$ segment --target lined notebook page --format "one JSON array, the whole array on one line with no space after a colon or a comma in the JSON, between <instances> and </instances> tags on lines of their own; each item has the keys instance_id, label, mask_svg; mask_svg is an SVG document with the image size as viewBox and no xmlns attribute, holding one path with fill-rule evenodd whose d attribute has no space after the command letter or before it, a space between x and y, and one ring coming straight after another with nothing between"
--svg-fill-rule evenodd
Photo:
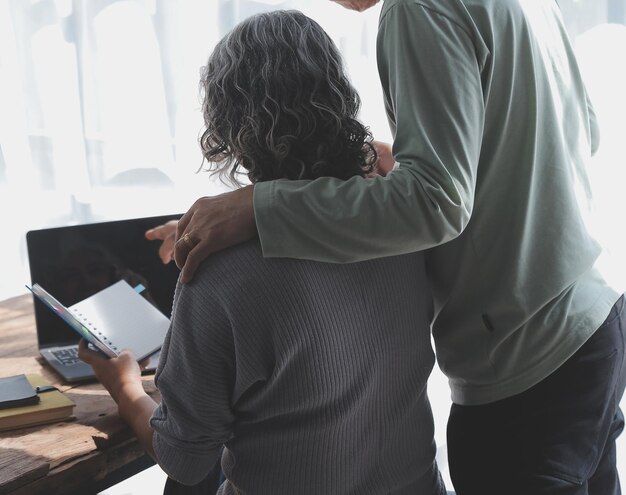
<instances>
[{"instance_id":1,"label":"lined notebook page","mask_svg":"<svg viewBox=\"0 0 626 495\"><path fill-rule=\"evenodd\" d=\"M74 305L69 308L75 316L112 350L118 355L123 349L130 349L138 360L148 356L160 349L170 324L169 319L122 280L107 288Z\"/></svg>"}]
</instances>

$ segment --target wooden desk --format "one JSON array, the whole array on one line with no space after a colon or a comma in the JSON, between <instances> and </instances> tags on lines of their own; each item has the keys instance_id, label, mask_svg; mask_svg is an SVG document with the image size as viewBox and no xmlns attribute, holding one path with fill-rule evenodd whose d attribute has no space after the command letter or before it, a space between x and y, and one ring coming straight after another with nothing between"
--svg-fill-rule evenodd
<instances>
[{"instance_id":1,"label":"wooden desk","mask_svg":"<svg viewBox=\"0 0 626 495\"><path fill-rule=\"evenodd\" d=\"M117 414L117 406L102 386L97 383L74 385L65 384L51 368L45 365L38 354L32 296L24 295L0 302L0 377L26 373L39 373L65 393L75 403L74 420L0 433L0 494L89 494L101 491L125 478L154 464L139 446L131 431ZM159 397L151 375L144 377L144 385L147 392L158 402Z\"/></svg>"}]
</instances>

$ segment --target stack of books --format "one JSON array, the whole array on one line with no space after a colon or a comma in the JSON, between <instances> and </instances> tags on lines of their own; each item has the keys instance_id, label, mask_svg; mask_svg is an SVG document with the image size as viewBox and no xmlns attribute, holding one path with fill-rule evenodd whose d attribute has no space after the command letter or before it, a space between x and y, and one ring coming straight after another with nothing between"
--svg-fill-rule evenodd
<instances>
[{"instance_id":1,"label":"stack of books","mask_svg":"<svg viewBox=\"0 0 626 495\"><path fill-rule=\"evenodd\" d=\"M75 404L68 398L55 388L51 386L39 375L29 374L0 378L0 431L15 429L65 420L71 417Z\"/></svg>"}]
</instances>

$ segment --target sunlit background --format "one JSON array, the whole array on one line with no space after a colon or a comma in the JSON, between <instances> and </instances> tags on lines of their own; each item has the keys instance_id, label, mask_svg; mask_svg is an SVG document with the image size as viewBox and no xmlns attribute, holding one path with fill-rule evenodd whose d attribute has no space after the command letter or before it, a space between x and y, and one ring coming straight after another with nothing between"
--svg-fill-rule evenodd
<instances>
[{"instance_id":1,"label":"sunlit background","mask_svg":"<svg viewBox=\"0 0 626 495\"><path fill-rule=\"evenodd\" d=\"M204 173L196 173L202 161L197 142L202 125L198 95L199 72L216 42L239 21L253 13L280 8L297 8L316 20L325 28L343 53L349 73L363 100L362 118L379 140L390 140L375 63L375 38L380 5L363 14L351 13L326 0L0 0L0 269L0 300L24 293L29 280L24 232L37 228L185 211L197 197L222 192L228 189ZM559 0L601 126L602 144L590 171L595 200L590 226L613 256L603 263L607 277L623 278L626 273L626 158L626 0ZM447 478L445 459L445 422L450 401L446 381L437 370L431 379L429 390L434 409L441 462ZM144 493L148 482L158 493L165 475L154 467L145 474L109 490L107 494ZM620 440L621 472L626 476L624 460L626 441Z\"/></svg>"}]
</instances>

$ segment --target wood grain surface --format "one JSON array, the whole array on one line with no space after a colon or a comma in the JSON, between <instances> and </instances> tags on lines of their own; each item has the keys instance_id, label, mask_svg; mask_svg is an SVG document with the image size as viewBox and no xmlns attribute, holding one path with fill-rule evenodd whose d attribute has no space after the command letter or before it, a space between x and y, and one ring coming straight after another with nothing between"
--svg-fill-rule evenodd
<instances>
[{"instance_id":1,"label":"wood grain surface","mask_svg":"<svg viewBox=\"0 0 626 495\"><path fill-rule=\"evenodd\" d=\"M24 373L38 373L66 394L76 405L73 418L68 421L4 432L0 433L0 494L53 494L76 493L86 481L96 482L103 479L112 472L144 455L131 431L118 415L116 405L102 386L97 383L90 383L77 385L64 383L59 375L46 365L38 354L32 296L26 295L0 302L0 377ZM153 375L144 376L144 389L158 402L159 396L153 382Z\"/></svg>"}]
</instances>

